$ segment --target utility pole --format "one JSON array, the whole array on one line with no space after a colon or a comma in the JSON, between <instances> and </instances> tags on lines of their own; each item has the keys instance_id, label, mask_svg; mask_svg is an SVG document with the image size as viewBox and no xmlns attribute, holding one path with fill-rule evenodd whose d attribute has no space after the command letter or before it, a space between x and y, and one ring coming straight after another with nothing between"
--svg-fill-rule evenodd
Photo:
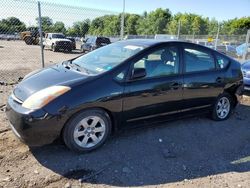
<instances>
[{"instance_id":1,"label":"utility pole","mask_svg":"<svg viewBox=\"0 0 250 188\"><path fill-rule=\"evenodd\" d=\"M180 37L180 33L181 25L181 21L179 19L178 25L178 29L177 38L179 41Z\"/></svg>"},{"instance_id":2,"label":"utility pole","mask_svg":"<svg viewBox=\"0 0 250 188\"><path fill-rule=\"evenodd\" d=\"M42 68L46 67L45 66L44 61L44 57L43 42L43 38L42 29L42 25L41 10L41 5L39 0L38 2L38 6L39 20L39 28L40 42L41 56L41 58Z\"/></svg>"},{"instance_id":3,"label":"utility pole","mask_svg":"<svg viewBox=\"0 0 250 188\"><path fill-rule=\"evenodd\" d=\"M125 0L123 0L123 11L121 17L121 26L120 37L122 41L124 38L124 29L125 15Z\"/></svg>"},{"instance_id":4,"label":"utility pole","mask_svg":"<svg viewBox=\"0 0 250 188\"><path fill-rule=\"evenodd\" d=\"M218 41L220 29L220 25L218 21L218 28L216 37L215 46L215 50L217 50Z\"/></svg>"}]
</instances>

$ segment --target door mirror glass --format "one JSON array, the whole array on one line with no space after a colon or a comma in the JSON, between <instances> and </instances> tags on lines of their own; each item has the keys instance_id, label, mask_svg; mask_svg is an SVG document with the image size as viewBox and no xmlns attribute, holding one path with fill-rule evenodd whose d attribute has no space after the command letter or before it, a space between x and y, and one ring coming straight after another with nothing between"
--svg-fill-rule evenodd
<instances>
[{"instance_id":1,"label":"door mirror glass","mask_svg":"<svg viewBox=\"0 0 250 188\"><path fill-rule=\"evenodd\" d=\"M146 76L146 72L145 68L134 68L132 75L132 79L137 79L142 78Z\"/></svg>"},{"instance_id":2,"label":"door mirror glass","mask_svg":"<svg viewBox=\"0 0 250 188\"><path fill-rule=\"evenodd\" d=\"M52 38L53 37L49 37L50 41Z\"/></svg>"}]
</instances>

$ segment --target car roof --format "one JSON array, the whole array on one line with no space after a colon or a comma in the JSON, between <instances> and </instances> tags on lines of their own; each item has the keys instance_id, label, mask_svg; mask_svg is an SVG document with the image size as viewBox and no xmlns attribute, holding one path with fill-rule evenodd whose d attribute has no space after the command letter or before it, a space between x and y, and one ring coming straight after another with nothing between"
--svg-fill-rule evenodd
<instances>
[{"instance_id":1,"label":"car roof","mask_svg":"<svg viewBox=\"0 0 250 188\"><path fill-rule=\"evenodd\" d=\"M221 55L225 56L226 55L218 51L203 45L198 44L186 41L180 40L169 40L147 39L126 39L128 40L123 40L116 42L119 43L125 43L126 45L130 45L141 46L147 48L153 46L159 45L162 44L171 43L188 44L194 45L198 47L212 51L220 54Z\"/></svg>"},{"instance_id":2,"label":"car roof","mask_svg":"<svg viewBox=\"0 0 250 188\"><path fill-rule=\"evenodd\" d=\"M166 40L150 39L129 39L125 40L117 41L120 43L124 43L128 45L137 45L146 47L153 46L158 44L167 43L175 42L176 43L186 43L190 44L190 42L183 41L177 40ZM193 44L192 42L191 44Z\"/></svg>"}]
</instances>

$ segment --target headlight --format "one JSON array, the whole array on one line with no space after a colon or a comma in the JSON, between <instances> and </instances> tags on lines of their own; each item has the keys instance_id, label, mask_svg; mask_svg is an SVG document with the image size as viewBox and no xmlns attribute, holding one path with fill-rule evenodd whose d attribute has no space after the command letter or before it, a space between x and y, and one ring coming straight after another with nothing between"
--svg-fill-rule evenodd
<instances>
[{"instance_id":1,"label":"headlight","mask_svg":"<svg viewBox=\"0 0 250 188\"><path fill-rule=\"evenodd\" d=\"M35 93L29 97L23 102L22 106L29 109L36 110L34 109L39 109L43 107L50 102L56 98L62 95L71 89L70 87L64 86L53 86L46 88L39 91Z\"/></svg>"}]
</instances>

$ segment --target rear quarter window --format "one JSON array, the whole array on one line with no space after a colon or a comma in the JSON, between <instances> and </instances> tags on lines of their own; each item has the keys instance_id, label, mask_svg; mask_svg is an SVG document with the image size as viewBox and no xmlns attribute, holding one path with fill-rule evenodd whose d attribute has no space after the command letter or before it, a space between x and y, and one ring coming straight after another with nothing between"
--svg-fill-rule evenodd
<instances>
[{"instance_id":1,"label":"rear quarter window","mask_svg":"<svg viewBox=\"0 0 250 188\"><path fill-rule=\"evenodd\" d=\"M221 55L216 53L215 55L216 57L216 62L217 66L219 69L223 69L227 67L229 64L230 60L227 58Z\"/></svg>"}]
</instances>

